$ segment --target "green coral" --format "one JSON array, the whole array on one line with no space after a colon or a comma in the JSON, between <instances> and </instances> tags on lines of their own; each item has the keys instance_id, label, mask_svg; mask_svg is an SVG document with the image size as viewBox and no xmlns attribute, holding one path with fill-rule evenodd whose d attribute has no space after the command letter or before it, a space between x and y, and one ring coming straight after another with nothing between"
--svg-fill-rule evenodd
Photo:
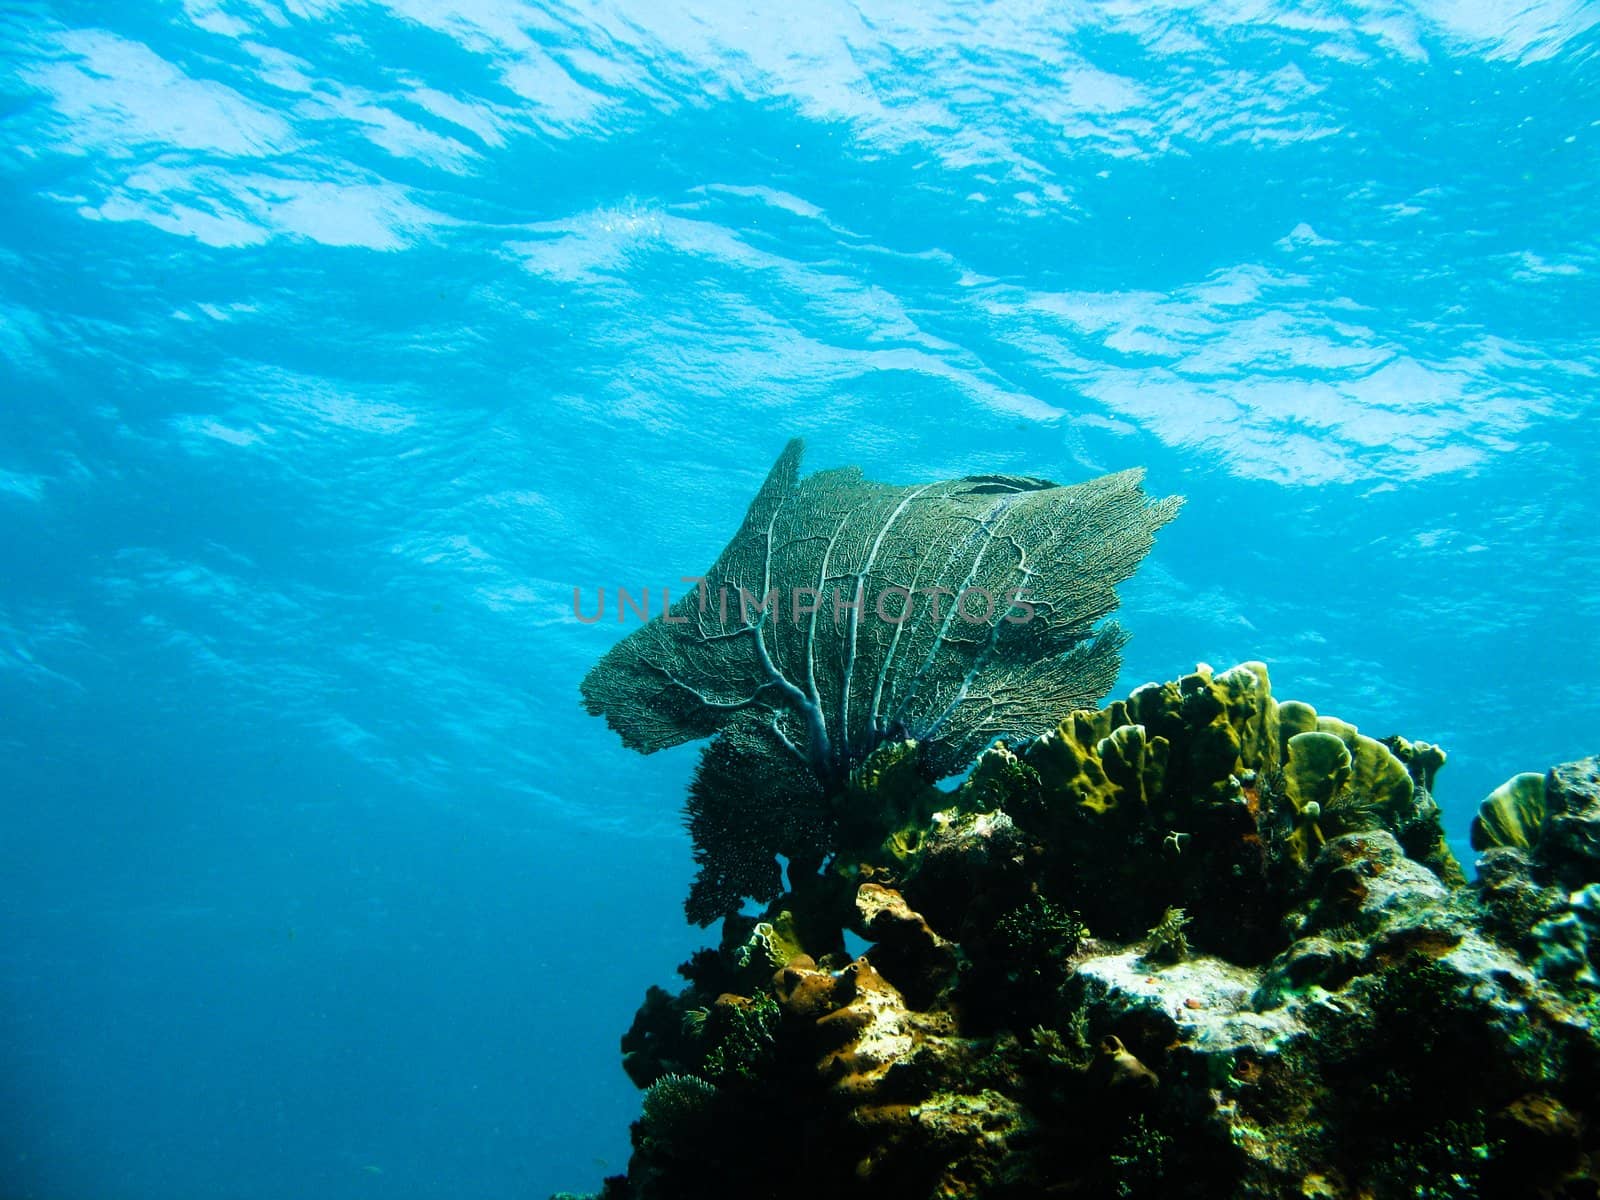
<instances>
[{"instance_id":1,"label":"green coral","mask_svg":"<svg viewBox=\"0 0 1600 1200\"><path fill-rule=\"evenodd\" d=\"M1163 737L1150 738L1142 724L1113 723L1122 714L1114 707L1096 711L1074 711L1029 748L1026 763L1043 782L1047 797L1066 801L1100 816L1129 805L1143 810L1161 790L1170 743Z\"/></svg>"},{"instance_id":2,"label":"green coral","mask_svg":"<svg viewBox=\"0 0 1600 1200\"><path fill-rule=\"evenodd\" d=\"M1308 862L1326 839L1320 824L1324 810L1331 809L1335 798L1343 793L1350 780L1352 765L1350 753L1344 741L1334 734L1318 730L1295 734L1287 742L1287 758L1283 773L1285 793L1294 810L1296 821L1289 840L1293 855L1299 862Z\"/></svg>"},{"instance_id":3,"label":"green coral","mask_svg":"<svg viewBox=\"0 0 1600 1200\"><path fill-rule=\"evenodd\" d=\"M1238 798L1243 775L1285 773L1298 812L1309 802L1324 810L1348 783L1361 802L1387 814L1401 812L1413 789L1406 767L1385 746L1338 719L1321 717L1308 704L1273 700L1266 666L1250 661L1218 674L1205 664L1175 683L1145 685L1099 710L1074 712L1029 747L1024 760L1038 772L1046 799L1073 804L1089 816L1178 808L1199 802L1230 803Z\"/></svg>"},{"instance_id":4,"label":"green coral","mask_svg":"<svg viewBox=\"0 0 1600 1200\"><path fill-rule=\"evenodd\" d=\"M1501 784L1482 802L1470 830L1471 844L1475 850L1483 850L1493 846L1508 846L1526 849L1532 847L1537 840L1545 815L1545 776L1535 773L1521 773Z\"/></svg>"},{"instance_id":5,"label":"green coral","mask_svg":"<svg viewBox=\"0 0 1600 1200\"><path fill-rule=\"evenodd\" d=\"M997 950L1010 962L1027 965L1029 970L1043 970L1043 964L1058 964L1076 953L1089 932L1078 913L1070 911L1036 894L996 922L994 937Z\"/></svg>"},{"instance_id":6,"label":"green coral","mask_svg":"<svg viewBox=\"0 0 1600 1200\"><path fill-rule=\"evenodd\" d=\"M756 990L771 978L772 972L803 952L802 941L793 911L787 907L771 915L770 919L751 922L745 917L729 918L724 927L724 944L734 969L734 978L730 982L733 990L740 993Z\"/></svg>"},{"instance_id":7,"label":"green coral","mask_svg":"<svg viewBox=\"0 0 1600 1200\"><path fill-rule=\"evenodd\" d=\"M753 969L758 975L770 973L785 961L775 942L775 929L771 923L763 921L755 924L749 936L734 952L734 964L742 970Z\"/></svg>"},{"instance_id":8,"label":"green coral","mask_svg":"<svg viewBox=\"0 0 1600 1200\"><path fill-rule=\"evenodd\" d=\"M1037 769L1022 760L1003 739L985 750L978 758L971 772L956 793L957 807L965 811L987 811L1005 807L1017 797L1038 790L1040 779Z\"/></svg>"},{"instance_id":9,"label":"green coral","mask_svg":"<svg viewBox=\"0 0 1600 1200\"><path fill-rule=\"evenodd\" d=\"M1361 734L1355 726L1336 718L1319 716L1307 705L1296 705L1291 722L1280 722L1280 728L1299 727L1314 719L1316 728L1291 734L1285 741L1284 790L1294 810L1294 827L1287 840L1292 856L1300 863L1308 863L1326 839L1381 826L1400 833L1417 819L1412 804L1417 788L1407 767L1385 743Z\"/></svg>"},{"instance_id":10,"label":"green coral","mask_svg":"<svg viewBox=\"0 0 1600 1200\"><path fill-rule=\"evenodd\" d=\"M1097 929L1112 936L1137 937L1170 905L1189 906L1197 917L1193 937L1209 949L1248 957L1271 952L1278 940L1276 894L1304 885L1307 871L1326 840L1379 827L1391 831L1447 884L1462 880L1443 837L1437 807L1389 746L1301 702L1274 700L1266 666L1250 661L1220 673L1203 664L1174 683L1147 684L1096 711L1075 711L1020 752L1020 760L1038 773L1038 785L1016 788L1006 802L1008 816L1047 847L1052 891L1080 909ZM1196 901L1216 888L1218 876L1228 881L1230 911ZM1425 754L1417 761L1442 762L1442 754Z\"/></svg>"},{"instance_id":11,"label":"green coral","mask_svg":"<svg viewBox=\"0 0 1600 1200\"><path fill-rule=\"evenodd\" d=\"M1318 730L1335 734L1344 742L1351 757L1350 787L1363 799L1364 804L1391 817L1401 814L1413 796L1414 786L1411 776L1404 763L1381 741L1361 734L1355 726L1336 718L1319 717Z\"/></svg>"},{"instance_id":12,"label":"green coral","mask_svg":"<svg viewBox=\"0 0 1600 1200\"><path fill-rule=\"evenodd\" d=\"M1320 814L1349 783L1352 771L1352 759L1345 742L1333 733L1319 730L1297 734L1287 741L1287 761L1284 772L1286 790L1297 811L1306 812L1309 806L1316 805L1313 816Z\"/></svg>"},{"instance_id":13,"label":"green coral","mask_svg":"<svg viewBox=\"0 0 1600 1200\"><path fill-rule=\"evenodd\" d=\"M1287 759L1287 745L1290 739L1302 733L1311 732L1318 730L1318 714L1313 706L1300 701L1289 700L1279 703L1278 710L1280 743L1283 758Z\"/></svg>"},{"instance_id":14,"label":"green coral","mask_svg":"<svg viewBox=\"0 0 1600 1200\"><path fill-rule=\"evenodd\" d=\"M715 1045L706 1057L704 1069L712 1079L723 1082L740 1081L750 1082L760 1078L773 1059L782 1012L773 997L763 993L753 998L735 1003L720 1003L713 1012Z\"/></svg>"},{"instance_id":15,"label":"green coral","mask_svg":"<svg viewBox=\"0 0 1600 1200\"><path fill-rule=\"evenodd\" d=\"M1217 675L1204 665L1175 683L1144 685L1098 711L1075 711L1030 746L1024 759L1038 772L1046 799L1073 804L1087 814L1101 817L1120 812L1130 820L1178 796L1225 801L1237 794L1238 772L1277 764L1276 713L1264 664L1246 663Z\"/></svg>"},{"instance_id":16,"label":"green coral","mask_svg":"<svg viewBox=\"0 0 1600 1200\"><path fill-rule=\"evenodd\" d=\"M1403 737L1397 735L1382 739L1385 745L1406 768L1416 786L1432 792L1437 772L1446 764L1448 756L1442 748L1424 741L1413 742Z\"/></svg>"},{"instance_id":17,"label":"green coral","mask_svg":"<svg viewBox=\"0 0 1600 1200\"><path fill-rule=\"evenodd\" d=\"M1227 780L1246 770L1270 770L1279 763L1279 708L1271 696L1269 675L1265 664L1249 661L1217 674L1204 665L1179 681L1182 718L1190 733L1186 740L1186 771L1191 783L1203 783L1213 800L1227 800L1232 795Z\"/></svg>"},{"instance_id":18,"label":"green coral","mask_svg":"<svg viewBox=\"0 0 1600 1200\"><path fill-rule=\"evenodd\" d=\"M1451 851L1445 834L1442 810L1432 796L1437 773L1449 760L1442 747L1423 741L1414 741L1395 735L1382 739L1383 744L1405 768L1413 782L1411 809L1391 822L1391 826L1408 855L1425 864L1448 886L1455 887L1465 884L1465 876Z\"/></svg>"}]
</instances>

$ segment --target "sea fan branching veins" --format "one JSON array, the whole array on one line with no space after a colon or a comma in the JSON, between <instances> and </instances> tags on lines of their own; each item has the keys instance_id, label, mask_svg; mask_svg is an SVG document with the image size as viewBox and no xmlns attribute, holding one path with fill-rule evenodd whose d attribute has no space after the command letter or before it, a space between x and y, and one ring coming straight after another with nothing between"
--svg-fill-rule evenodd
<instances>
[{"instance_id":1,"label":"sea fan branching veins","mask_svg":"<svg viewBox=\"0 0 1600 1200\"><path fill-rule=\"evenodd\" d=\"M795 439L781 453L733 538L695 590L621 641L591 670L581 686L588 711L605 716L627 745L645 753L712 735L691 791L688 816L702 870L689 903L691 917L706 922L779 888L777 855L812 863L828 854L829 801L840 793L851 769L884 740L911 737L923 745L929 771L954 774L995 737L1040 734L1074 708L1093 707L1116 680L1125 634L1113 624L1098 625L1117 606L1116 584L1130 576L1182 502L1176 497L1150 503L1140 488L1141 471L1125 471L1069 487L1023 476L985 475L904 488L876 483L849 467L798 478L803 443Z\"/></svg>"}]
</instances>

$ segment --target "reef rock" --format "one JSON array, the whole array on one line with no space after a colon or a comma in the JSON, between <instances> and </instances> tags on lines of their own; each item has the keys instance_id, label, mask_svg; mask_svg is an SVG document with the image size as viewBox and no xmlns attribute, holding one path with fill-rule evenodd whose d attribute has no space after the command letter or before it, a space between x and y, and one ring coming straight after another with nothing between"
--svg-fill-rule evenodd
<instances>
[{"instance_id":1,"label":"reef rock","mask_svg":"<svg viewBox=\"0 0 1600 1200\"><path fill-rule=\"evenodd\" d=\"M1551 770L1545 780L1545 816L1537 848L1537 856L1567 887L1600 882L1600 758L1590 757L1580 761L1564 764Z\"/></svg>"},{"instance_id":2,"label":"reef rock","mask_svg":"<svg viewBox=\"0 0 1600 1200\"><path fill-rule=\"evenodd\" d=\"M1600 1197L1600 764L1592 758L1514 782L1486 800L1474 829L1480 875L1469 884L1446 846L1432 790L1445 753L1429 743L1369 736L1302 703L1276 701L1261 663L1146 686L1099 710L1073 712L1037 740L988 747L955 792L907 791L893 770L858 773L846 797L860 826L895 831L878 844L856 837L808 874L790 865L789 887L759 916L728 916L720 946L685 963L683 991L651 990L625 1042L631 1076L646 1092L628 1172L605 1182L606 1200L747 1196L778 1200L1026 1200L1062 1197L1550 1198ZM843 949L846 929L871 943L855 958Z\"/></svg>"}]
</instances>

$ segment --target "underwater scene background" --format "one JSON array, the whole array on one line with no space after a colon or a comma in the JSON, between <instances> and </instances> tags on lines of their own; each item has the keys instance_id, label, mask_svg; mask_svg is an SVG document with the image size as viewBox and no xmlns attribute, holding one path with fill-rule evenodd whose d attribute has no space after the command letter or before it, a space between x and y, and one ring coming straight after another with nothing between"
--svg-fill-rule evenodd
<instances>
[{"instance_id":1,"label":"underwater scene background","mask_svg":"<svg viewBox=\"0 0 1600 1200\"><path fill-rule=\"evenodd\" d=\"M672 587L711 564L786 439L805 437L808 469L849 465L894 485L1004 471L1069 482L1143 465L1150 493L1188 498L1122 596L1129 643L1115 694L1210 663L1267 662L1277 692L1449 750L1435 793L1459 858L1476 804L1505 778L1595 752L1600 656L1600 340L1600 9L1584 3L526 4L511 0L191 0L111 6L63 1L7 5L0 18L0 736L6 831L0 841L0 1194L18 1199L541 1196L623 1170L639 1098L616 1054L639 998L705 939L681 914L693 865L679 816L698 747L637 756L579 705L578 680L632 624L574 620L573 589Z\"/></svg>"}]
</instances>

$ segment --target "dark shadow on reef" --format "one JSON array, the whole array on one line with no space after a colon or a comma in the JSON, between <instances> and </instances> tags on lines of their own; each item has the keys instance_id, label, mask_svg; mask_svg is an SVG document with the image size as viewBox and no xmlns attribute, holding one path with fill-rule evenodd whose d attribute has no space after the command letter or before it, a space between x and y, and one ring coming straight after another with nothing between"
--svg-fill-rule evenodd
<instances>
[{"instance_id":1,"label":"dark shadow on reef","mask_svg":"<svg viewBox=\"0 0 1600 1200\"><path fill-rule=\"evenodd\" d=\"M623 1042L625 1068L645 1093L627 1174L605 1181L604 1200L901 1198L1198 1197L1600 1197L1600 764L1593 759L1513 780L1485 801L1473 833L1480 878L1468 884L1444 842L1431 789L1445 754L1425 743L1372 738L1301 703L1275 701L1260 663L1144 687L1098 711L1076 711L1040 738L990 746L955 792L940 791L918 741L885 741L854 769L840 793L839 851L800 868L758 917L726 916L720 943L683 964L680 992L652 988ZM846 929L871 943L859 958L845 952Z\"/></svg>"}]
</instances>

